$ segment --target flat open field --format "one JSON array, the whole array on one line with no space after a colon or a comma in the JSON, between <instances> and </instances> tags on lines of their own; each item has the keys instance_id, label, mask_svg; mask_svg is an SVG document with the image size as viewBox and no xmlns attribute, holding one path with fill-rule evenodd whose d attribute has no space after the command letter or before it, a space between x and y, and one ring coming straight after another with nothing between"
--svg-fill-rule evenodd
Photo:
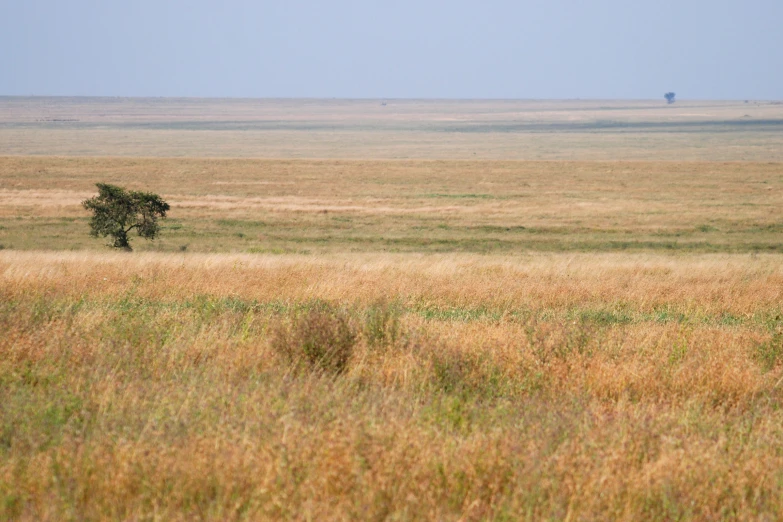
<instances>
[{"instance_id":1,"label":"flat open field","mask_svg":"<svg viewBox=\"0 0 783 522\"><path fill-rule=\"evenodd\" d=\"M783 107L769 102L499 102L168 100L0 98L0 520L777 520L783 518L783 153L780 140ZM97 181L157 192L172 205L157 241L132 238L133 253L118 253L88 234L88 216L79 202L95 194Z\"/></svg>"},{"instance_id":2,"label":"flat open field","mask_svg":"<svg viewBox=\"0 0 783 522\"><path fill-rule=\"evenodd\" d=\"M205 157L407 159L623 160L716 161L782 161L783 101L680 101L668 106L663 99L644 101L570 100L557 101L475 100L387 100L385 107L380 100L241 100L179 99L0 97L0 155L138 156L153 157Z\"/></svg>"},{"instance_id":3,"label":"flat open field","mask_svg":"<svg viewBox=\"0 0 783 522\"><path fill-rule=\"evenodd\" d=\"M13 249L89 249L105 251L105 241L88 236L88 214L79 203L97 192L94 182L102 181L160 193L173 205L160 240L153 243L136 240L138 250L264 253L425 252L522 253L532 251L780 252L783 248L783 163L649 162L553 162L396 160L238 160L0 157L0 244Z\"/></svg>"}]
</instances>

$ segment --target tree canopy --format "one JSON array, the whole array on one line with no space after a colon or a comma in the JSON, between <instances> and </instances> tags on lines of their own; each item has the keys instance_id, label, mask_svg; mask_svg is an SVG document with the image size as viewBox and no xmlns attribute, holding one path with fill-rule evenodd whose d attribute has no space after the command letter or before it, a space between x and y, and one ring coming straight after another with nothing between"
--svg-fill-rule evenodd
<instances>
[{"instance_id":1,"label":"tree canopy","mask_svg":"<svg viewBox=\"0 0 783 522\"><path fill-rule=\"evenodd\" d=\"M134 229L141 238L154 239L159 233L159 228L158 218L165 218L170 206L159 196L153 193L137 191L130 191L118 186L102 183L97 183L99 194L82 202L83 207L93 213L90 223L91 235L97 237L111 236L114 240L113 247L131 251L131 247L129 243L128 233Z\"/></svg>"}]
</instances>

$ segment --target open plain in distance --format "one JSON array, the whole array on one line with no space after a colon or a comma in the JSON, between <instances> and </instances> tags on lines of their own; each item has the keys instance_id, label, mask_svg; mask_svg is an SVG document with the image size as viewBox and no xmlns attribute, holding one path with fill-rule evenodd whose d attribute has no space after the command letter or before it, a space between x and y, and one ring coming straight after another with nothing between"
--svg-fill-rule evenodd
<instances>
[{"instance_id":1,"label":"open plain in distance","mask_svg":"<svg viewBox=\"0 0 783 522\"><path fill-rule=\"evenodd\" d=\"M774 102L461 101L220 100L0 98L0 512L1 520L123 519L298 520L780 519L783 515L783 164L783 106ZM158 241L133 240L134 253L118 253L88 235L88 216L79 203L96 192L97 181L157 192L173 206Z\"/></svg>"},{"instance_id":2,"label":"open plain in distance","mask_svg":"<svg viewBox=\"0 0 783 522\"><path fill-rule=\"evenodd\" d=\"M346 100L111 98L0 97L0 155L31 155L284 158L388 159L640 160L781 161L780 135L783 128L783 101L681 101L669 106L662 100L641 101L569 100L540 101L510 100L384 100Z\"/></svg>"}]
</instances>

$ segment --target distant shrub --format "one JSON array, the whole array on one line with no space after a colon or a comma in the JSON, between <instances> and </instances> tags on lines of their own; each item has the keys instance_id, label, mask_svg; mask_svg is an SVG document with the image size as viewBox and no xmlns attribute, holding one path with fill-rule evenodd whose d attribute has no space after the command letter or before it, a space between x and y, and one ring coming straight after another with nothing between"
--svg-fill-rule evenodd
<instances>
[{"instance_id":1,"label":"distant shrub","mask_svg":"<svg viewBox=\"0 0 783 522\"><path fill-rule=\"evenodd\" d=\"M604 313L584 313L580 320L561 322L549 322L531 318L525 324L525 333L533 354L540 363L545 365L558 361L562 361L574 354L582 356L591 356L593 352L592 343L596 342L600 332L594 323L610 324L614 322L624 323L623 317Z\"/></svg>"},{"instance_id":2,"label":"distant shrub","mask_svg":"<svg viewBox=\"0 0 783 522\"><path fill-rule=\"evenodd\" d=\"M376 348L393 345L400 336L400 311L399 307L384 301L379 301L368 307L364 314L364 319L362 327L362 332L367 342L368 346Z\"/></svg>"},{"instance_id":3,"label":"distant shrub","mask_svg":"<svg viewBox=\"0 0 783 522\"><path fill-rule=\"evenodd\" d=\"M281 322L273 333L271 344L275 351L297 367L302 366L315 371L334 374L341 374L346 370L358 338L358 332L346 313L321 304L296 315L287 323Z\"/></svg>"},{"instance_id":4,"label":"distant shrub","mask_svg":"<svg viewBox=\"0 0 783 522\"><path fill-rule=\"evenodd\" d=\"M435 389L443 393L469 400L484 400L507 396L512 393L513 386L510 378L493 359L485 354L478 354L469 353L457 346L450 347L437 343L428 347L431 376L431 382Z\"/></svg>"},{"instance_id":5,"label":"distant shrub","mask_svg":"<svg viewBox=\"0 0 783 522\"><path fill-rule=\"evenodd\" d=\"M761 343L756 346L754 355L756 359L765 371L769 371L783 361L783 330L778 330L767 342Z\"/></svg>"},{"instance_id":6,"label":"distant shrub","mask_svg":"<svg viewBox=\"0 0 783 522\"><path fill-rule=\"evenodd\" d=\"M432 352L431 357L432 370L433 381L437 388L446 393L470 393L478 368L477 361L467 355L455 350L438 350Z\"/></svg>"}]
</instances>

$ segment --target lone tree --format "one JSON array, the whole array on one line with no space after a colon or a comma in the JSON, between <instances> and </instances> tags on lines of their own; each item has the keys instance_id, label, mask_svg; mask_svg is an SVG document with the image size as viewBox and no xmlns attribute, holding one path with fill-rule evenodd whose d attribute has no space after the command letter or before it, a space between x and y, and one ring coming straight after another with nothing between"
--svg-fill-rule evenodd
<instances>
[{"instance_id":1,"label":"lone tree","mask_svg":"<svg viewBox=\"0 0 783 522\"><path fill-rule=\"evenodd\" d=\"M676 93L672 92L668 92L664 94L664 97L669 105L675 103L675 99Z\"/></svg>"},{"instance_id":2,"label":"lone tree","mask_svg":"<svg viewBox=\"0 0 783 522\"><path fill-rule=\"evenodd\" d=\"M170 206L156 194L136 191L128 191L124 188L108 184L98 183L99 195L82 202L83 207L93 213L90 223L91 230L90 234L95 237L100 237L112 236L114 240L113 247L131 251L128 234L131 230L136 229L138 235L147 239L154 239L159 233L158 217L165 218Z\"/></svg>"}]
</instances>

